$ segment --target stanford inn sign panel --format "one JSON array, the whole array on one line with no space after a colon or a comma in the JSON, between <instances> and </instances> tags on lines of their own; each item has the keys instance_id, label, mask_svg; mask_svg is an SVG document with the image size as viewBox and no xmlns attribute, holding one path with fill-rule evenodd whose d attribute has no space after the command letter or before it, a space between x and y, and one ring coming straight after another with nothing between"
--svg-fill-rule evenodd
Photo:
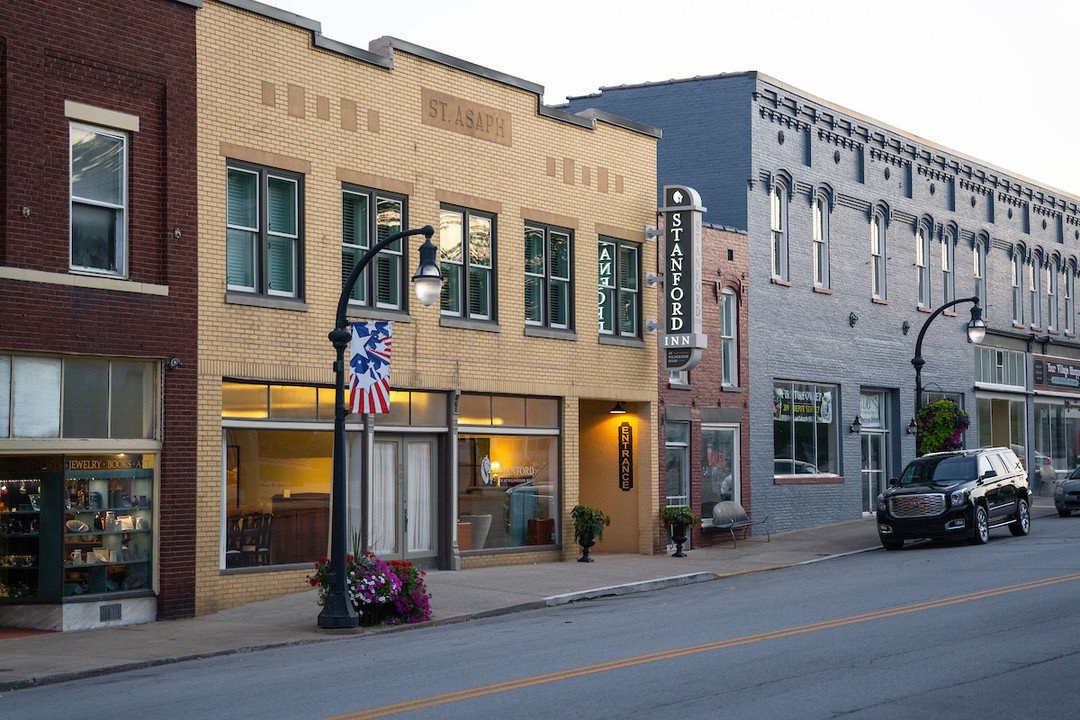
<instances>
[{"instance_id":1,"label":"stanford inn sign panel","mask_svg":"<svg viewBox=\"0 0 1080 720\"><path fill-rule=\"evenodd\" d=\"M690 187L670 185L664 187L664 207L660 209L664 214L665 266L665 331L659 339L664 352L664 367L670 371L690 370L699 363L702 349L707 347L707 337L702 332L701 241L703 208L698 193Z\"/></svg>"}]
</instances>

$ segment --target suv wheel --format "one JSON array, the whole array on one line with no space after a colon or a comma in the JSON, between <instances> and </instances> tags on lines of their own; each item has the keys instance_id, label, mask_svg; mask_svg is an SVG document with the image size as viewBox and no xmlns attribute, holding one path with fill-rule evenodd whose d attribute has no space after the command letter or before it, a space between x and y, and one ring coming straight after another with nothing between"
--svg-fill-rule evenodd
<instances>
[{"instance_id":1,"label":"suv wheel","mask_svg":"<svg viewBox=\"0 0 1080 720\"><path fill-rule=\"evenodd\" d=\"M1021 498L1017 500L1016 513L1016 520L1008 526L1013 536L1026 536L1030 530L1030 513L1027 499Z\"/></svg>"},{"instance_id":2,"label":"suv wheel","mask_svg":"<svg viewBox=\"0 0 1080 720\"><path fill-rule=\"evenodd\" d=\"M894 551L902 549L904 542L903 540L891 539L887 540L885 539L881 539L881 542L885 550L890 551Z\"/></svg>"},{"instance_id":3,"label":"suv wheel","mask_svg":"<svg viewBox=\"0 0 1080 720\"><path fill-rule=\"evenodd\" d=\"M1065 518L1070 517L1072 513L1072 510L1059 508L1057 511L1059 516Z\"/></svg>"},{"instance_id":4,"label":"suv wheel","mask_svg":"<svg viewBox=\"0 0 1080 720\"><path fill-rule=\"evenodd\" d=\"M987 511L985 507L981 505L976 505L973 513L974 517L974 533L971 539L972 544L986 544L989 539L989 524Z\"/></svg>"}]
</instances>

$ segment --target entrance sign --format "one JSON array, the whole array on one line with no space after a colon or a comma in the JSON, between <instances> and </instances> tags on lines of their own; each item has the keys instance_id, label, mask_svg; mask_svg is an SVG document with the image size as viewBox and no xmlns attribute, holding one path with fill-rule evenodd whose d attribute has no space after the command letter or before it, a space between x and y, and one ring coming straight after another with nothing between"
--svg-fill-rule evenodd
<instances>
[{"instance_id":1,"label":"entrance sign","mask_svg":"<svg viewBox=\"0 0 1080 720\"><path fill-rule=\"evenodd\" d=\"M699 363L702 349L707 347L707 336L702 333L702 302L701 265L702 215L705 209L696 190L685 186L669 185L664 187L664 206L660 211L664 213L665 271L665 331L660 337L660 345L664 350L664 367L670 371L689 370Z\"/></svg>"},{"instance_id":2,"label":"entrance sign","mask_svg":"<svg viewBox=\"0 0 1080 720\"><path fill-rule=\"evenodd\" d=\"M622 422L618 429L619 463L619 488L623 491L630 491L633 487L633 433L631 424L627 422Z\"/></svg>"}]
</instances>

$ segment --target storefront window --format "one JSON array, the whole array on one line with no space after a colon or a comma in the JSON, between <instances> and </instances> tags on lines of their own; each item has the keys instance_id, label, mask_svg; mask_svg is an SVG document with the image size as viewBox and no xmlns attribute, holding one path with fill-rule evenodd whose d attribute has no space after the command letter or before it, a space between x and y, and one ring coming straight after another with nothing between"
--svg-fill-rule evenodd
<instances>
[{"instance_id":1,"label":"storefront window","mask_svg":"<svg viewBox=\"0 0 1080 720\"><path fill-rule=\"evenodd\" d=\"M737 449L738 429L734 427L712 427L704 426L702 430L702 445L701 464L702 470L701 493L701 517L704 525L711 525L713 516L712 511L716 503L727 500L739 501L739 481Z\"/></svg>"},{"instance_id":2,"label":"storefront window","mask_svg":"<svg viewBox=\"0 0 1080 720\"><path fill-rule=\"evenodd\" d=\"M1062 402L1034 402L1035 420L1035 457L1031 467L1043 483L1051 483L1080 464L1080 409L1075 409Z\"/></svg>"},{"instance_id":3,"label":"storefront window","mask_svg":"<svg viewBox=\"0 0 1080 720\"><path fill-rule=\"evenodd\" d=\"M12 456L0 458L0 602L29 598L49 600L121 593L144 593L151 589L155 524L155 455L122 453L113 455L49 456Z\"/></svg>"},{"instance_id":4,"label":"storefront window","mask_svg":"<svg viewBox=\"0 0 1080 720\"><path fill-rule=\"evenodd\" d=\"M558 460L558 437L515 434L463 434L458 437L458 542L460 551L552 545L558 542L556 525L561 485Z\"/></svg>"},{"instance_id":5,"label":"storefront window","mask_svg":"<svg viewBox=\"0 0 1080 720\"><path fill-rule=\"evenodd\" d=\"M327 554L328 548L333 435L331 431L226 428L224 432L225 500L226 504L224 568L278 565L313 562Z\"/></svg>"},{"instance_id":6,"label":"storefront window","mask_svg":"<svg viewBox=\"0 0 1080 720\"><path fill-rule=\"evenodd\" d=\"M666 462L666 506L689 506L689 443L690 427L689 423L669 421L666 425L665 450Z\"/></svg>"},{"instance_id":7,"label":"storefront window","mask_svg":"<svg viewBox=\"0 0 1080 720\"><path fill-rule=\"evenodd\" d=\"M1025 455L1024 445L1025 409L1024 399L980 396L976 400L976 419L979 447L1010 447L1021 456Z\"/></svg>"},{"instance_id":8,"label":"storefront window","mask_svg":"<svg viewBox=\"0 0 1080 720\"><path fill-rule=\"evenodd\" d=\"M836 390L835 386L829 386L800 383L776 382L774 386L773 414L774 418L774 475L839 474L837 442L837 420L834 413Z\"/></svg>"}]
</instances>

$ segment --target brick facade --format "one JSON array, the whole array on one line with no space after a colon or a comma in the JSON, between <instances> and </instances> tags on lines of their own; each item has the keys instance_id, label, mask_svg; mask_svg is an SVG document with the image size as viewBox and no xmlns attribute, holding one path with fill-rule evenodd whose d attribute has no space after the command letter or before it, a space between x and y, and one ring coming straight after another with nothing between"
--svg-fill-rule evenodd
<instances>
[{"instance_id":1,"label":"brick facade","mask_svg":"<svg viewBox=\"0 0 1080 720\"><path fill-rule=\"evenodd\" d=\"M177 618L194 614L195 480L197 199L195 150L195 10L193 4L168 0L124 0L106 5L66 2L46 4L16 2L0 5L0 354L72 355L156 360L181 359L181 368L163 370L160 383L162 410L157 525L159 549L156 586L159 618ZM69 102L107 120L111 112L138 119L138 130L128 134L127 277L116 279L69 272ZM84 451L94 443L0 440L0 452L17 454ZM118 33L118 17L127 27L155 27L153 34Z\"/></svg>"},{"instance_id":2,"label":"brick facade","mask_svg":"<svg viewBox=\"0 0 1080 720\"><path fill-rule=\"evenodd\" d=\"M1031 353L1032 339L1046 338L1034 348L1065 359L1080 357L1080 346L1068 327L1075 328L1076 316L1066 319L1064 293L1049 298L1042 287L1039 304L1056 303L1062 319L1056 329L1012 318L1012 272L1013 254L1034 260L1037 278L1048 270L1063 284L1076 277L1080 235L1080 208L1076 197L942 147L837 106L756 72L606 88L600 94L570 99L567 110L595 107L662 128L658 159L659 184L686 184L698 190L707 209L705 220L746 231L749 251L748 281L750 378L750 478L756 511L768 513L770 530L789 530L859 517L867 508L862 470L861 437L848 429L860 411L860 394L881 392L886 401L886 476L895 476L914 455L914 438L905 432L914 410L912 359L916 338L932 309L942 303L940 243L952 248L954 299L975 295L973 249L981 244L986 253L987 346ZM839 450L834 477L784 478L774 476L773 388L782 381L833 386L838 396L836 431ZM973 419L968 441L1034 446L1036 431L1032 401L1022 386L1006 395L1026 407L1025 423L1002 432L988 412L977 418L977 399L990 399L993 387L976 388L975 354L963 331L971 305L962 305L929 325L924 343L924 388L958 396ZM770 191L779 182L787 204L787 255L790 277L772 280ZM826 198L831 271L827 287L815 287L812 264L812 211L815 197ZM887 286L884 298L873 299L871 289L870 222L877 213L883 222ZM915 231L921 221L930 228L931 302L920 308L915 265ZM1063 391L1043 398L1061 405ZM1030 302L1025 278L1023 301Z\"/></svg>"},{"instance_id":3,"label":"brick facade","mask_svg":"<svg viewBox=\"0 0 1080 720\"><path fill-rule=\"evenodd\" d=\"M325 40L317 23L253 3L209 1L198 13L199 76L200 320L197 588L199 613L305 588L308 568L239 573L222 571L222 379L229 378L329 386L333 351L327 340L341 286L341 183L351 182L408 196L408 227L438 226L440 205L449 204L491 212L497 217L497 325L441 321L438 308L412 307L406 316L396 316L392 380L394 388L557 397L562 403L560 550L462 556L461 566L570 559L577 556L568 511L581 500L600 504L616 518L604 548L647 553L656 550L658 498L654 479L656 423L655 343L640 339L616 344L597 338L597 238L602 235L638 244L644 269L656 268L655 243L645 242L644 227L655 219L655 130L614 118L573 116L538 104L543 88L399 41L376 41L369 52ZM226 160L237 159L302 173L304 182L303 277L299 303L246 303L225 291ZM524 327L523 224L530 220L574 230L572 334L536 333ZM633 414L636 433L636 481L633 493L615 490L617 460L607 412L616 400L626 403ZM592 432L601 442L583 454L578 438ZM655 289L642 290L642 308L655 306ZM419 242L410 243L406 263L411 275ZM483 120L455 117L454 107L486 116Z\"/></svg>"}]
</instances>

